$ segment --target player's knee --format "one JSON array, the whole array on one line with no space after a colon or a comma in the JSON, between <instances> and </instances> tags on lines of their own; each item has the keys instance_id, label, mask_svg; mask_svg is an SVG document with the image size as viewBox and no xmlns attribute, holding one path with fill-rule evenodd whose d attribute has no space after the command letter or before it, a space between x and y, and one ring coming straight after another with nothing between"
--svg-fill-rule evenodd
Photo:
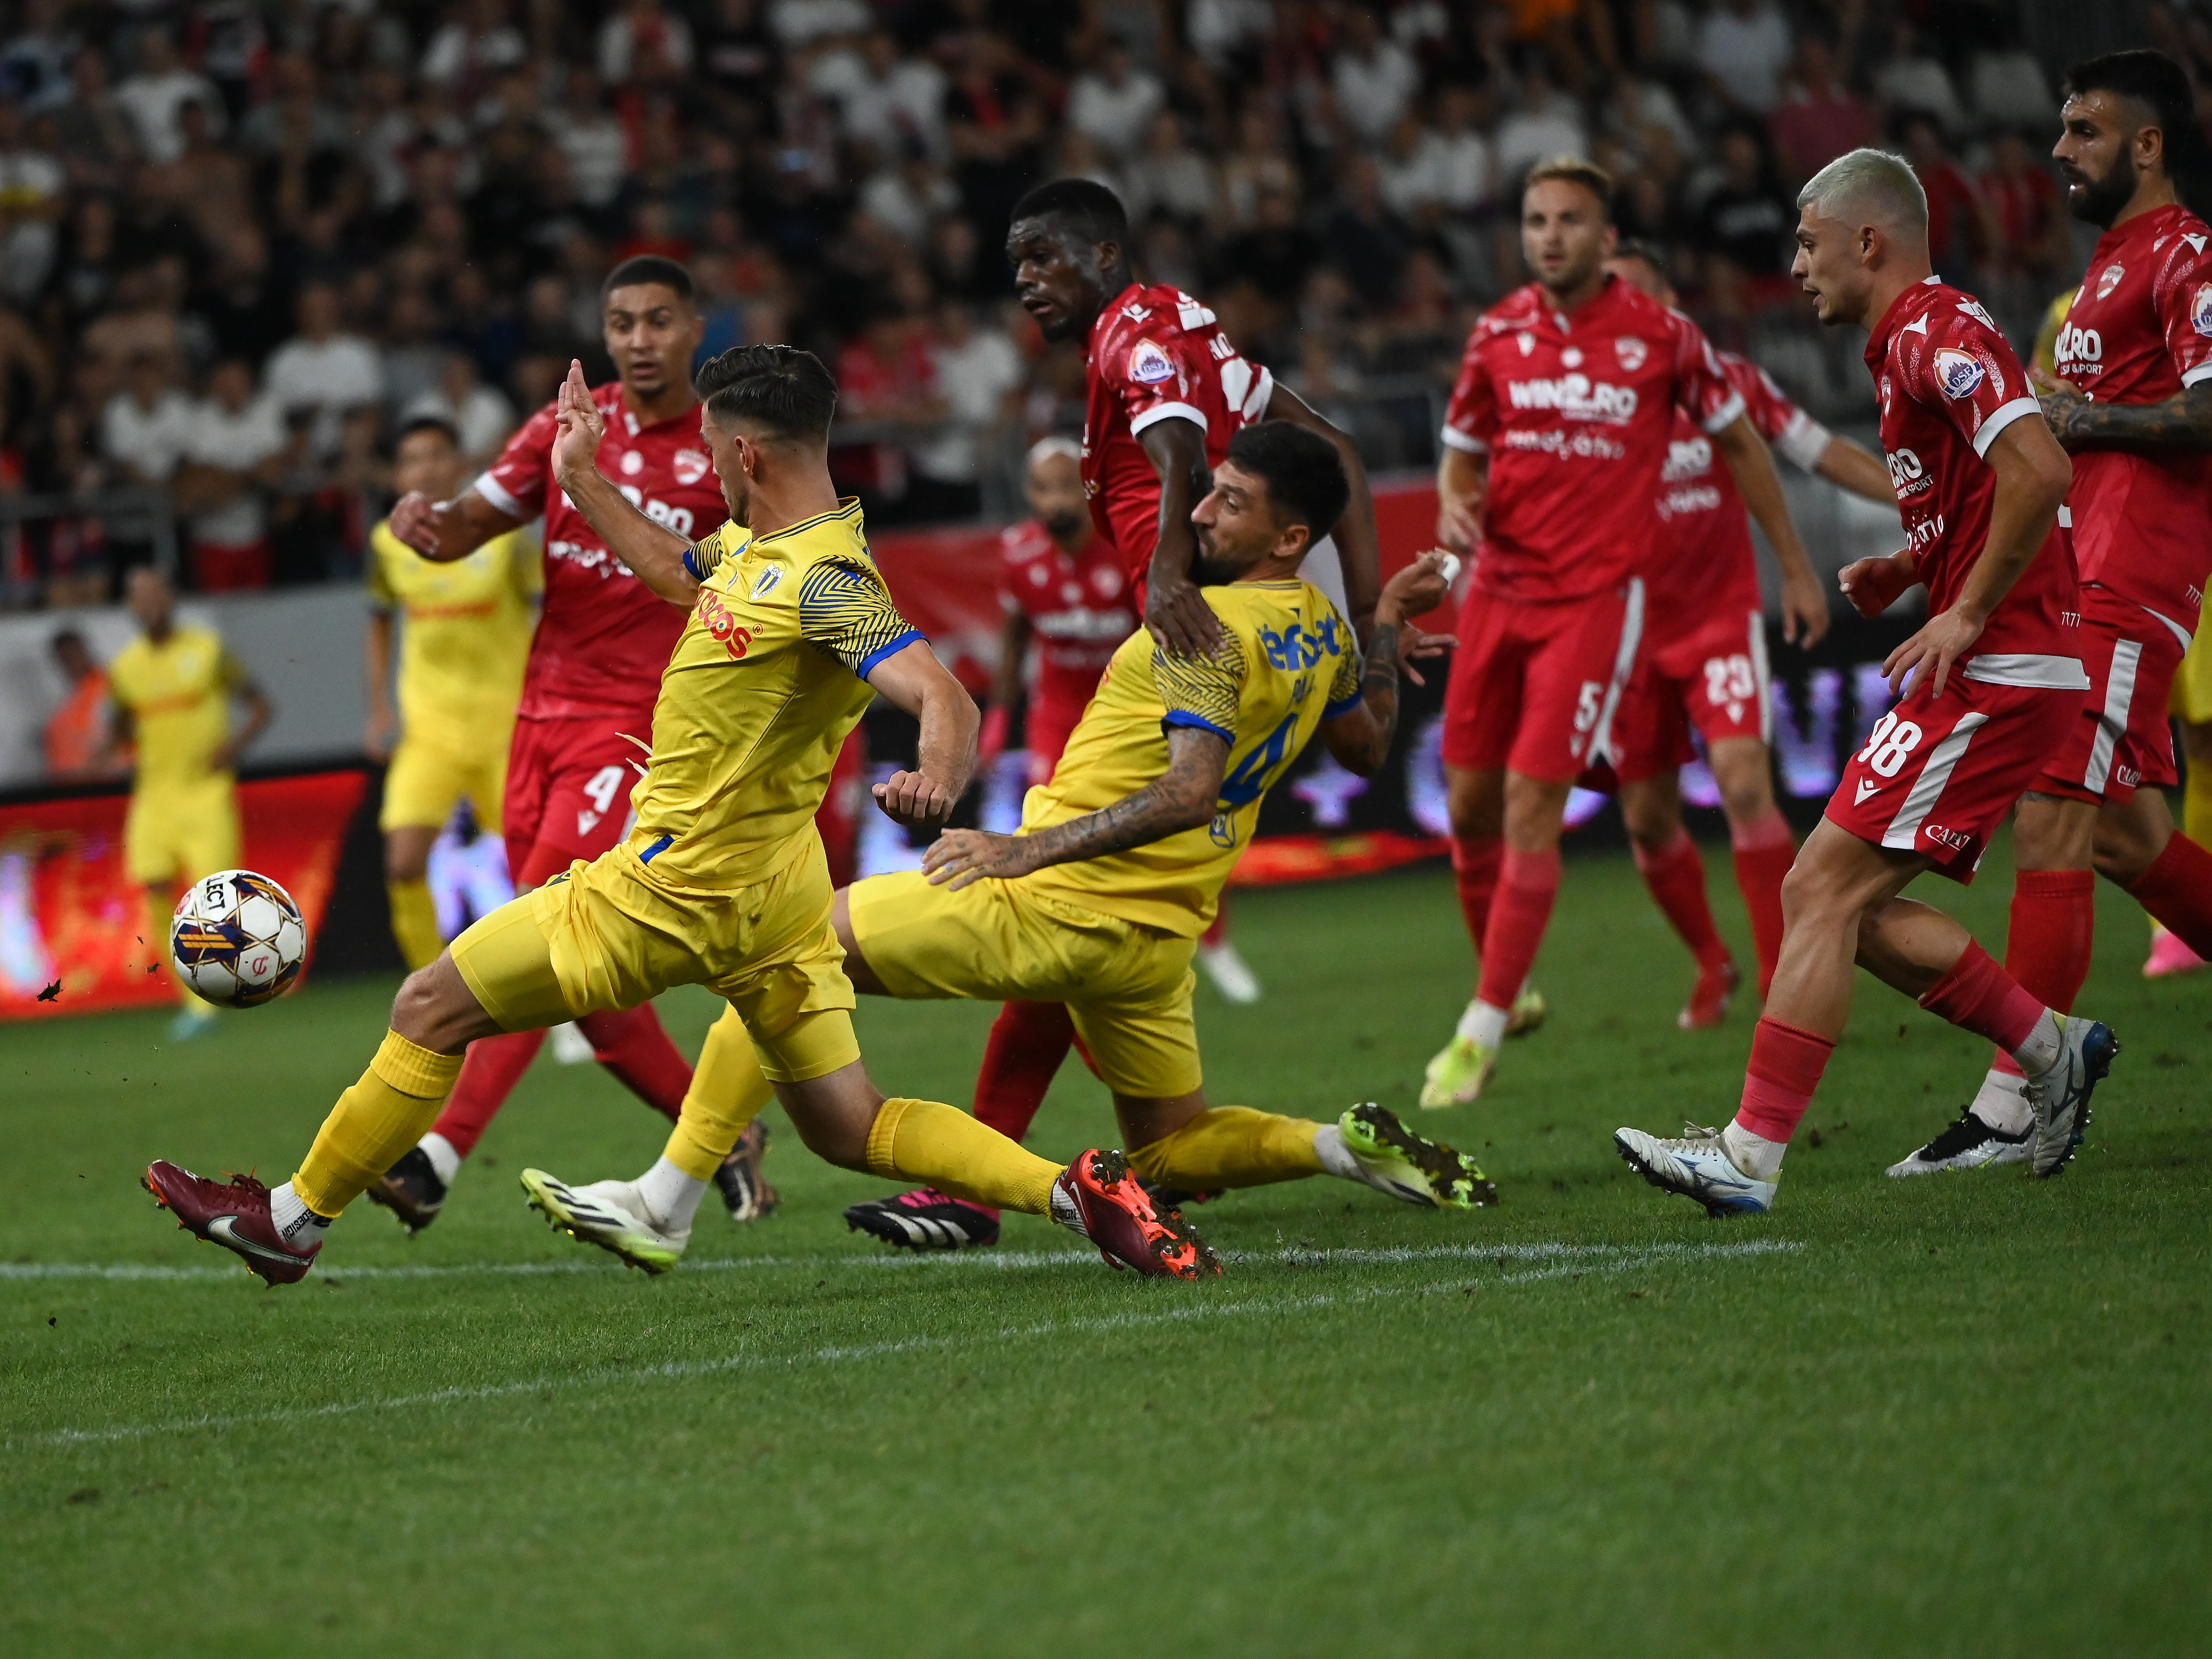
<instances>
[{"instance_id":1,"label":"player's knee","mask_svg":"<svg viewBox=\"0 0 2212 1659\"><path fill-rule=\"evenodd\" d=\"M2164 852L2166 840L2172 832L2170 826L2158 826L2166 832L2160 834L2134 811L2100 814L2092 843L2092 863L2098 874L2124 887L2130 885Z\"/></svg>"},{"instance_id":2,"label":"player's knee","mask_svg":"<svg viewBox=\"0 0 2212 1659\"><path fill-rule=\"evenodd\" d=\"M1502 780L1493 775L1447 769L1447 811L1452 835L1464 841L1497 838L1503 831Z\"/></svg>"}]
</instances>

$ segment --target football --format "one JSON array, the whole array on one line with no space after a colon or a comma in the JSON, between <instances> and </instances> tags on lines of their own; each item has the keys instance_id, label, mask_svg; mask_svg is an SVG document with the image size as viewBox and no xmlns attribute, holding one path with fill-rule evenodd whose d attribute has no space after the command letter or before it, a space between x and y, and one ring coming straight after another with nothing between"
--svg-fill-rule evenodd
<instances>
[{"instance_id":1,"label":"football","mask_svg":"<svg viewBox=\"0 0 2212 1659\"><path fill-rule=\"evenodd\" d=\"M297 981L304 963L307 940L302 915L289 894L274 879L251 871L228 870L205 876L187 888L173 912L170 945L173 966L185 984L207 1001L238 1008L256 1006L283 994Z\"/></svg>"}]
</instances>

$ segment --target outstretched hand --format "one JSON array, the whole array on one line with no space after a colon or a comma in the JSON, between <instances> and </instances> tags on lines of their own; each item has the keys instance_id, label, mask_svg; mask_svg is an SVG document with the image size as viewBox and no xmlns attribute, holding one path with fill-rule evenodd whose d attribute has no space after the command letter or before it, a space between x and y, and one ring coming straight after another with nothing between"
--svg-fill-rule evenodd
<instances>
[{"instance_id":1,"label":"outstretched hand","mask_svg":"<svg viewBox=\"0 0 2212 1659\"><path fill-rule=\"evenodd\" d=\"M571 367L556 395L555 413L556 434L551 451L551 464L556 481L592 469L605 427L605 417L593 401L580 362L572 358Z\"/></svg>"},{"instance_id":2,"label":"outstretched hand","mask_svg":"<svg viewBox=\"0 0 2212 1659\"><path fill-rule=\"evenodd\" d=\"M388 525L393 536L419 554L434 555L440 550L439 521L447 509L419 491L411 491L400 497L389 514Z\"/></svg>"}]
</instances>

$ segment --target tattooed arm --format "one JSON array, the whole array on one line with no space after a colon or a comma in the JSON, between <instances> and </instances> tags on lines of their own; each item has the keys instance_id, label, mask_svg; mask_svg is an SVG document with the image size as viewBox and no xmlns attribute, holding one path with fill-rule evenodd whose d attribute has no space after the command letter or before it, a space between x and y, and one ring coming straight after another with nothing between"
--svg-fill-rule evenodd
<instances>
[{"instance_id":1,"label":"tattooed arm","mask_svg":"<svg viewBox=\"0 0 2212 1659\"><path fill-rule=\"evenodd\" d=\"M1362 777L1372 775L1386 762L1395 737L1397 716L1401 630L1408 617L1424 615L1440 602L1448 588L1443 577L1444 555L1439 551L1425 554L1390 580L1377 605L1357 702L1324 721L1320 732L1332 756L1348 770Z\"/></svg>"},{"instance_id":2,"label":"tattooed arm","mask_svg":"<svg viewBox=\"0 0 2212 1659\"><path fill-rule=\"evenodd\" d=\"M1143 788L1096 811L1025 836L1005 836L974 830L947 830L924 853L923 867L932 883L958 889L982 878L1012 878L1052 865L1088 860L1152 842L1209 823L1215 813L1230 750L1228 743L1213 730L1177 725L1168 729L1168 770Z\"/></svg>"},{"instance_id":3,"label":"tattooed arm","mask_svg":"<svg viewBox=\"0 0 2212 1659\"><path fill-rule=\"evenodd\" d=\"M2052 380L2036 372L2045 417L2063 447L2069 452L2092 448L2156 449L2212 452L2212 381L2201 382L2169 398L2151 404L2124 404L2092 401L2070 382Z\"/></svg>"}]
</instances>

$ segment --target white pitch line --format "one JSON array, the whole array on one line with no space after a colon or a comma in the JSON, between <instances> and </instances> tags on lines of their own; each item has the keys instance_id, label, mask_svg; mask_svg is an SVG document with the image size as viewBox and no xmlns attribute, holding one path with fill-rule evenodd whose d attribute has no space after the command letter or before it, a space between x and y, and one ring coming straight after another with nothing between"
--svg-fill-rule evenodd
<instances>
[{"instance_id":1,"label":"white pitch line","mask_svg":"<svg viewBox=\"0 0 2212 1659\"><path fill-rule=\"evenodd\" d=\"M486 1401L520 1395L691 1379L742 1371L848 1364L917 1352L1275 1314L1288 1314L1400 1297L1445 1288L1435 1281L1291 1297L1199 1302L1155 1312L1114 1314L1000 1328L997 1331L830 1346L782 1353L740 1352L720 1358L432 1391L253 1413L212 1414L94 1430L64 1430L24 1437L11 1443L68 1446L110 1443L165 1434L295 1422L376 1412ZM1520 1285L1595 1273L1612 1274L1669 1261L1756 1256L1802 1249L1797 1242L1765 1240L1704 1244L1662 1244L1643 1247L1521 1246L1410 1252L1417 1259L1499 1258L1550 1262L1500 1276L1490 1284ZM1408 1253L1377 1252L1394 1260L1408 1259ZM1353 1253L1336 1250L1327 1255L1340 1261Z\"/></svg>"},{"instance_id":2,"label":"white pitch line","mask_svg":"<svg viewBox=\"0 0 2212 1659\"><path fill-rule=\"evenodd\" d=\"M1717 1247L1733 1254L1758 1254L1802 1248L1794 1241L1763 1240L1727 1244L1637 1246L1549 1243L1532 1244L1460 1244L1418 1247L1285 1248L1270 1251L1221 1250L1226 1262L1273 1263L1304 1267L1405 1263L1431 1260L1547 1260L1601 1256L1626 1250L1700 1253ZM849 1267L936 1271L966 1269L1015 1271L1096 1261L1094 1251L1073 1249L1020 1251L987 1249L921 1253L865 1252L686 1260L679 1270L686 1273L774 1268L817 1269ZM425 1279L477 1275L534 1276L623 1272L611 1257L596 1255L558 1261L319 1268L315 1276L339 1281ZM238 1266L182 1267L138 1263L0 1263L0 1281L81 1280L237 1283Z\"/></svg>"}]
</instances>

